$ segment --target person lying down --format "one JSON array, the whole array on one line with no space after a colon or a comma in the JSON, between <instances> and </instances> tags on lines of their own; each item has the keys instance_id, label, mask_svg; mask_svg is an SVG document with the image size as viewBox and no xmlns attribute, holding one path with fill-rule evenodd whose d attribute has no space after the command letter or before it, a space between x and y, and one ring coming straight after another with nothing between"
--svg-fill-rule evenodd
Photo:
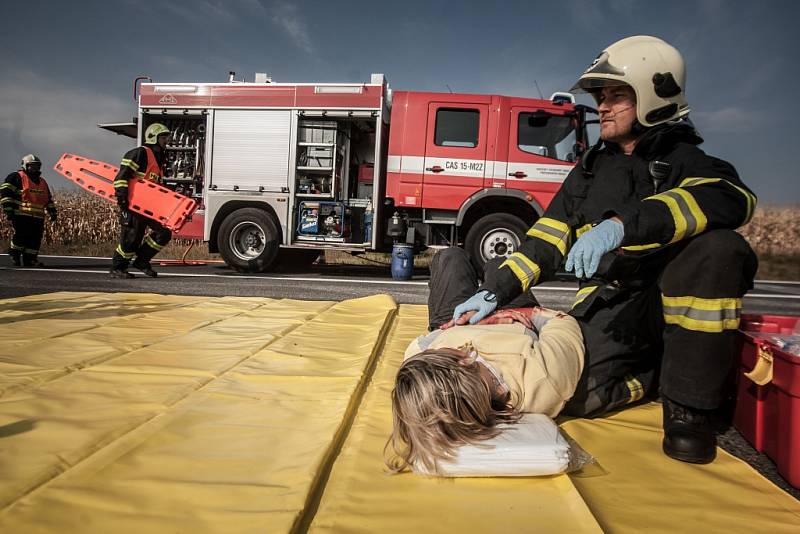
<instances>
[{"instance_id":1,"label":"person lying down","mask_svg":"<svg viewBox=\"0 0 800 534\"><path fill-rule=\"evenodd\" d=\"M398 371L392 396L393 431L385 447L387 467L395 474L422 464L427 472L436 473L438 462L453 459L459 446L474 445L497 436L501 431L498 425L516 423L523 413L536 413L555 418L574 393L584 365L584 346L581 331L575 319L565 314L540 307L502 310L474 325L454 326L453 320L414 340L406 350L404 360Z\"/></svg>"}]
</instances>

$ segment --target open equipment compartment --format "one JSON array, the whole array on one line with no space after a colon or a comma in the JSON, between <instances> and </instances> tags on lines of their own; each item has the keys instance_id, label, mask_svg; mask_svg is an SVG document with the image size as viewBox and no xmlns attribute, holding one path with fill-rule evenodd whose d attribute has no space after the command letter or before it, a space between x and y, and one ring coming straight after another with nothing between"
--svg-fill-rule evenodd
<instances>
[{"instance_id":1,"label":"open equipment compartment","mask_svg":"<svg viewBox=\"0 0 800 534\"><path fill-rule=\"evenodd\" d=\"M322 112L300 111L298 115L295 172L296 219L294 226L294 242L313 242L368 244L371 239L371 223L374 188L374 172L377 119L369 112L347 111L343 117L330 117L334 113Z\"/></svg>"},{"instance_id":2,"label":"open equipment compartment","mask_svg":"<svg viewBox=\"0 0 800 534\"><path fill-rule=\"evenodd\" d=\"M150 125L157 122L165 125L171 131L165 152L166 157L164 182L167 186L178 193L195 199L202 205L205 171L205 155L207 120L207 114L202 111L192 110L192 112L151 114L143 114L142 132Z\"/></svg>"}]
</instances>

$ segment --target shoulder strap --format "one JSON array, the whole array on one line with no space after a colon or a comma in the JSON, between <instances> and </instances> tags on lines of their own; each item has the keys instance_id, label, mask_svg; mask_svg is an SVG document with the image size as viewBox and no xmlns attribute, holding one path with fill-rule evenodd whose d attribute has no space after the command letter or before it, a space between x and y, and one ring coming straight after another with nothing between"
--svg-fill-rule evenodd
<instances>
[{"instance_id":1,"label":"shoulder strap","mask_svg":"<svg viewBox=\"0 0 800 534\"><path fill-rule=\"evenodd\" d=\"M600 139L583 154L580 161L582 172L586 179L591 179L594 177L593 172L593 167L598 154L603 145L603 141Z\"/></svg>"}]
</instances>

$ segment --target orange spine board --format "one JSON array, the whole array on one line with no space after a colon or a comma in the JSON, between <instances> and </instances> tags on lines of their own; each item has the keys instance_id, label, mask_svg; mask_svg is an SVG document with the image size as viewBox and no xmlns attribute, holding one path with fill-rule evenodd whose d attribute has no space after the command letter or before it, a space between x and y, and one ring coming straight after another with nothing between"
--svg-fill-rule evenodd
<instances>
[{"instance_id":1,"label":"orange spine board","mask_svg":"<svg viewBox=\"0 0 800 534\"><path fill-rule=\"evenodd\" d=\"M129 181L129 209L146 217L155 220L171 231L178 231L198 207L197 201L179 194L149 180L138 178ZM54 170L82 188L111 202L115 202L113 182L118 172L118 168L103 162L96 161L76 155L65 153L54 166Z\"/></svg>"}]
</instances>

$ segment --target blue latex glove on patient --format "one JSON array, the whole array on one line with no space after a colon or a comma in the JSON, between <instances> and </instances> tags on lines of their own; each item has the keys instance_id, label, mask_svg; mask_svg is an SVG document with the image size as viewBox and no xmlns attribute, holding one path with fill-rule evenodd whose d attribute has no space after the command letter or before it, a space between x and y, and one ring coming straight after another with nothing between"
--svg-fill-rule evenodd
<instances>
[{"instance_id":1,"label":"blue latex glove on patient","mask_svg":"<svg viewBox=\"0 0 800 534\"><path fill-rule=\"evenodd\" d=\"M469 318L469 324L475 324L487 316L496 309L497 305L496 294L487 290L481 290L464 302L456 307L453 316L453 323L457 324L460 317L465 313L471 311L477 312Z\"/></svg>"},{"instance_id":2,"label":"blue latex glove on patient","mask_svg":"<svg viewBox=\"0 0 800 534\"><path fill-rule=\"evenodd\" d=\"M574 271L577 278L591 278L597 270L602 256L608 252L616 249L621 245L624 235L624 227L622 223L614 219L608 219L582 234L568 254L565 266L566 271L570 272Z\"/></svg>"}]
</instances>

